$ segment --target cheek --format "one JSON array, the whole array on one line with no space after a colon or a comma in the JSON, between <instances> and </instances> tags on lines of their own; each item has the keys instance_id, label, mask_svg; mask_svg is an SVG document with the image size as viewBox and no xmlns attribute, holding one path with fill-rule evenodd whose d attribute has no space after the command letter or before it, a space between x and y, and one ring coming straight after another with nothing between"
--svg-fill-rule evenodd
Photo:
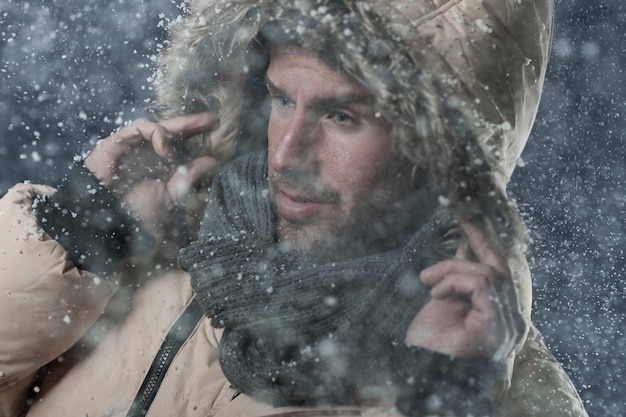
<instances>
[{"instance_id":1,"label":"cheek","mask_svg":"<svg viewBox=\"0 0 626 417\"><path fill-rule=\"evenodd\" d=\"M364 144L343 149L334 154L334 162L329 167L336 183L336 187L342 191L344 203L352 205L366 199L369 194L382 188L387 187L390 181L390 174L389 165L391 161L391 150L386 141L376 141L372 144Z\"/></svg>"},{"instance_id":2,"label":"cheek","mask_svg":"<svg viewBox=\"0 0 626 417\"><path fill-rule=\"evenodd\" d=\"M270 152L271 152L271 150L274 145L275 138L279 127L277 125L276 119L270 116L267 126L268 144Z\"/></svg>"},{"instance_id":3,"label":"cheek","mask_svg":"<svg viewBox=\"0 0 626 417\"><path fill-rule=\"evenodd\" d=\"M275 167L273 162L277 155L277 148L280 143L280 136L284 128L283 124L275 119L270 118L267 127L267 138L268 164L268 168L270 173L274 171Z\"/></svg>"}]
</instances>

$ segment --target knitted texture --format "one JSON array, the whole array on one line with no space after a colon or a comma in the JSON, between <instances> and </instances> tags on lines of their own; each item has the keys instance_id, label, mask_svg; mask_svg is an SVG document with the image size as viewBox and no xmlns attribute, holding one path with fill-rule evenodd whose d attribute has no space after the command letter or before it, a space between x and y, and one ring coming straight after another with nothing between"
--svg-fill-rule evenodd
<instances>
[{"instance_id":1,"label":"knitted texture","mask_svg":"<svg viewBox=\"0 0 626 417\"><path fill-rule=\"evenodd\" d=\"M206 315L212 318L212 326L226 328L220 346L220 364L229 381L242 392L276 404L353 404L392 398L399 392L406 392L406 379L391 363L414 364L411 374L420 375L439 360L458 361L432 352L423 353L428 360L416 360L413 356L420 356L420 349L406 350L402 342L410 322L427 300L429 291L418 281L417 272L445 256L436 244L445 232L440 215L435 215L416 233L405 247L383 253L333 261L295 251L286 251L274 242L274 218L266 184L266 153L238 159L226 166L214 180L199 240L181 252L180 263L191 274L193 287ZM422 387L415 392L431 393Z\"/></svg>"}]
</instances>

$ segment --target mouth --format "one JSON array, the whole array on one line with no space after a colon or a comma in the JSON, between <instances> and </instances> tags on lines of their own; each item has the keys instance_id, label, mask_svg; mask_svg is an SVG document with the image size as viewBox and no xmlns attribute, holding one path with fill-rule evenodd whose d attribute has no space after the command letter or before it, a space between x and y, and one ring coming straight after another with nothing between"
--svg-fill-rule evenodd
<instances>
[{"instance_id":1,"label":"mouth","mask_svg":"<svg viewBox=\"0 0 626 417\"><path fill-rule=\"evenodd\" d=\"M280 216L293 221L305 221L310 218L320 215L330 203L320 199L312 198L303 194L280 188L276 194L276 205Z\"/></svg>"}]
</instances>

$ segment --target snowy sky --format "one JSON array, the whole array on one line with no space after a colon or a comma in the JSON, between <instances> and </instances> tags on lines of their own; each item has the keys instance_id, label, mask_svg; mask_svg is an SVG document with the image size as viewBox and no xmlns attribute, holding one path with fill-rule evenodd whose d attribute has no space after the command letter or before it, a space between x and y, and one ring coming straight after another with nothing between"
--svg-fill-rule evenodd
<instances>
[{"instance_id":1,"label":"snowy sky","mask_svg":"<svg viewBox=\"0 0 626 417\"><path fill-rule=\"evenodd\" d=\"M513 177L511 189L529 225L534 242L531 251L535 304L534 320L574 380L592 416L617 416L623 414L623 394L626 390L626 339L624 335L626 310L625 212L626 126L626 6L622 0L557 0L556 31L544 94L536 124L520 164ZM89 149L98 138L104 137L122 123L150 113L155 55L165 42L164 27L181 12L168 0L135 1L115 0L16 1L0 0L0 195L16 181L28 180L56 185L74 156Z\"/></svg>"}]
</instances>

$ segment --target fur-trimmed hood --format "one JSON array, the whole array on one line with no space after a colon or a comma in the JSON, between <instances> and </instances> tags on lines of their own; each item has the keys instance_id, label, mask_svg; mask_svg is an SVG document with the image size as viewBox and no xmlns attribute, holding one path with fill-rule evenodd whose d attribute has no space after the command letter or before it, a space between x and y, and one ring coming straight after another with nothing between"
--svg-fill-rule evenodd
<instances>
[{"instance_id":1,"label":"fur-trimmed hood","mask_svg":"<svg viewBox=\"0 0 626 417\"><path fill-rule=\"evenodd\" d=\"M207 110L220 111L220 128L208 135L199 135L186 143L189 147L210 152L219 158L228 159L234 154L236 143L265 143L267 121L265 75L271 45L278 43L294 44L318 52L334 66L369 89L376 99L375 108L389 123L395 148L419 171L428 173L446 193L454 213L461 221L485 221L494 241L503 240L503 249L518 251L523 244L523 228L517 212L507 202L506 185L529 135L537 111L549 53L552 30L553 0L196 0L191 5L188 17L173 28L173 41L163 57L159 78L159 98L163 118Z\"/></svg>"},{"instance_id":2,"label":"fur-trimmed hood","mask_svg":"<svg viewBox=\"0 0 626 417\"><path fill-rule=\"evenodd\" d=\"M263 79L259 74L267 63L263 43L294 40L312 47L333 46L339 67L373 91L378 98L382 112L398 132L397 137L410 136L400 141L404 152L421 161L434 149L416 139L437 131L432 126L437 116L428 114L438 107L429 95L454 96L455 105L463 110L475 135L502 167L502 180L506 183L527 140L536 114L547 63L551 37L553 7L552 0L375 0L361 1L339 0L197 0L192 3L188 17L174 28L171 46L163 57L159 82L159 101L164 118L206 110L220 110L221 128L210 137L212 151L224 159L231 156L242 124L250 128L256 121L246 120L260 111L248 111L241 117L242 103L256 103L244 97L245 88L255 81L262 86Z\"/></svg>"}]
</instances>

